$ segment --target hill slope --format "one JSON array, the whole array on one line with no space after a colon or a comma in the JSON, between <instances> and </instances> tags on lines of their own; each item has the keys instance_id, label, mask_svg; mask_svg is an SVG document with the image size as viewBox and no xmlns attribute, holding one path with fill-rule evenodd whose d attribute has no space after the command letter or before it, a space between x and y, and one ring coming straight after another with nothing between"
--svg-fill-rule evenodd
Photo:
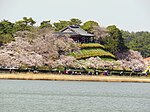
<instances>
[{"instance_id":1,"label":"hill slope","mask_svg":"<svg viewBox=\"0 0 150 112\"><path fill-rule=\"evenodd\" d=\"M112 60L116 59L114 55L107 51L106 51L104 46L100 44L96 43L91 43L85 44L86 43L82 44L78 44L78 46L79 46L81 50L70 53L69 55L73 56L77 59L79 60L80 59L84 59L92 57L97 57L97 56L105 60Z\"/></svg>"}]
</instances>

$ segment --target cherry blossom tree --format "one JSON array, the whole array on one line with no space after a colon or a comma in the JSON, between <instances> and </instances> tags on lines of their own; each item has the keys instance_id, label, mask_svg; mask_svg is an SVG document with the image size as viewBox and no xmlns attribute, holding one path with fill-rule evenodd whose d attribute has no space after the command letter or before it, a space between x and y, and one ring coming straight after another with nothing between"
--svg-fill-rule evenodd
<instances>
[{"instance_id":1,"label":"cherry blossom tree","mask_svg":"<svg viewBox=\"0 0 150 112\"><path fill-rule=\"evenodd\" d=\"M127 68L129 68L133 70L143 71L146 67L146 65L142 56L138 51L128 50L130 51L122 52L124 53L119 53L118 52L117 57L121 62L122 60L122 65Z\"/></svg>"}]
</instances>

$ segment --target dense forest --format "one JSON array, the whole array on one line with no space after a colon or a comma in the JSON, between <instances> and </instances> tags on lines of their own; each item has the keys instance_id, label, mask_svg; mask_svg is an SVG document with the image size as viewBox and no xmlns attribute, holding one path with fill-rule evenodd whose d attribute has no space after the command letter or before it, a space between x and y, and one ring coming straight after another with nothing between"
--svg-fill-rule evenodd
<instances>
[{"instance_id":1,"label":"dense forest","mask_svg":"<svg viewBox=\"0 0 150 112\"><path fill-rule=\"evenodd\" d=\"M122 29L122 34L125 41L126 46L127 46L131 49L138 51L142 54L143 57L150 57L150 32L143 31L137 32L133 32L123 31Z\"/></svg>"},{"instance_id":2,"label":"dense forest","mask_svg":"<svg viewBox=\"0 0 150 112\"><path fill-rule=\"evenodd\" d=\"M118 69L142 69L146 67L142 58L150 56L150 43L149 45L150 33L148 32L131 32L121 30L114 25L103 27L98 23L94 21L88 21L83 23L80 19L74 18L67 20L61 20L52 24L50 20L42 21L39 26L36 26L36 21L31 18L23 17L24 18L14 23L7 20L2 20L0 23L0 66L18 66L20 67L25 66L29 67L30 66L42 67L44 66L52 68L57 68L63 66L63 67L86 68L102 68L107 67L110 69L114 68ZM79 45L74 42L68 35L64 35L60 38L52 34L70 25L75 25L79 26L88 32L95 35L94 39L94 43L99 43L97 44L91 44ZM104 60L99 56L104 56L106 54L112 57L117 60L112 61ZM86 50L83 49L84 46L87 46ZM82 57L86 57L86 59L82 59ZM90 50L87 53L87 48ZM140 54L140 53L144 56L142 57ZM79 54L80 51L80 56Z\"/></svg>"}]
</instances>

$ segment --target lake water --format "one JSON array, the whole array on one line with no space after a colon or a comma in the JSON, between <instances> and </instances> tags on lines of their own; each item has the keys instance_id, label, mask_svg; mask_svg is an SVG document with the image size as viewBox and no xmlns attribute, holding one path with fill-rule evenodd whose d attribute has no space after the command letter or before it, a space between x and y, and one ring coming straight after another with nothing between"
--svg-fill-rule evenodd
<instances>
[{"instance_id":1,"label":"lake water","mask_svg":"<svg viewBox=\"0 0 150 112\"><path fill-rule=\"evenodd\" d=\"M28 80L30 81L24 80L0 80L0 112L150 112L150 84L148 83L119 83L99 82L93 82L59 81L34 81Z\"/></svg>"}]
</instances>

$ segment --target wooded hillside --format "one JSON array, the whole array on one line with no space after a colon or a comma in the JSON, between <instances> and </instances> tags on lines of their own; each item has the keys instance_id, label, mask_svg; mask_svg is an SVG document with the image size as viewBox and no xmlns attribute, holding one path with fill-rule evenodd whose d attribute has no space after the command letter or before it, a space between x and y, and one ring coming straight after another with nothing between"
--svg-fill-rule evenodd
<instances>
[{"instance_id":1,"label":"wooded hillside","mask_svg":"<svg viewBox=\"0 0 150 112\"><path fill-rule=\"evenodd\" d=\"M29 67L33 66L37 67L41 67L45 66L51 68L65 67L84 68L98 68L121 69L129 69L134 70L136 69L143 70L146 66L142 57L138 51L129 50L130 48L141 51L144 56L149 56L149 41L145 40L150 37L149 32L145 33L127 33L129 32L122 31L114 25L109 26L105 28L100 26L98 22L92 21L88 21L84 23L79 19L73 18L67 21L61 21L50 24L50 20L42 21L40 26L35 26L35 21L31 18L24 17L22 20L17 21L13 23L7 20L2 20L0 23L0 66L6 66ZM78 25L86 31L95 35L93 39L94 44L78 44L73 41L68 35L58 36L54 35L54 31L55 32L64 28L69 25ZM135 43L141 39L145 39L143 42ZM144 45L146 47L139 47ZM132 37L133 34L135 35ZM112 58L112 60L109 59Z\"/></svg>"}]
</instances>

